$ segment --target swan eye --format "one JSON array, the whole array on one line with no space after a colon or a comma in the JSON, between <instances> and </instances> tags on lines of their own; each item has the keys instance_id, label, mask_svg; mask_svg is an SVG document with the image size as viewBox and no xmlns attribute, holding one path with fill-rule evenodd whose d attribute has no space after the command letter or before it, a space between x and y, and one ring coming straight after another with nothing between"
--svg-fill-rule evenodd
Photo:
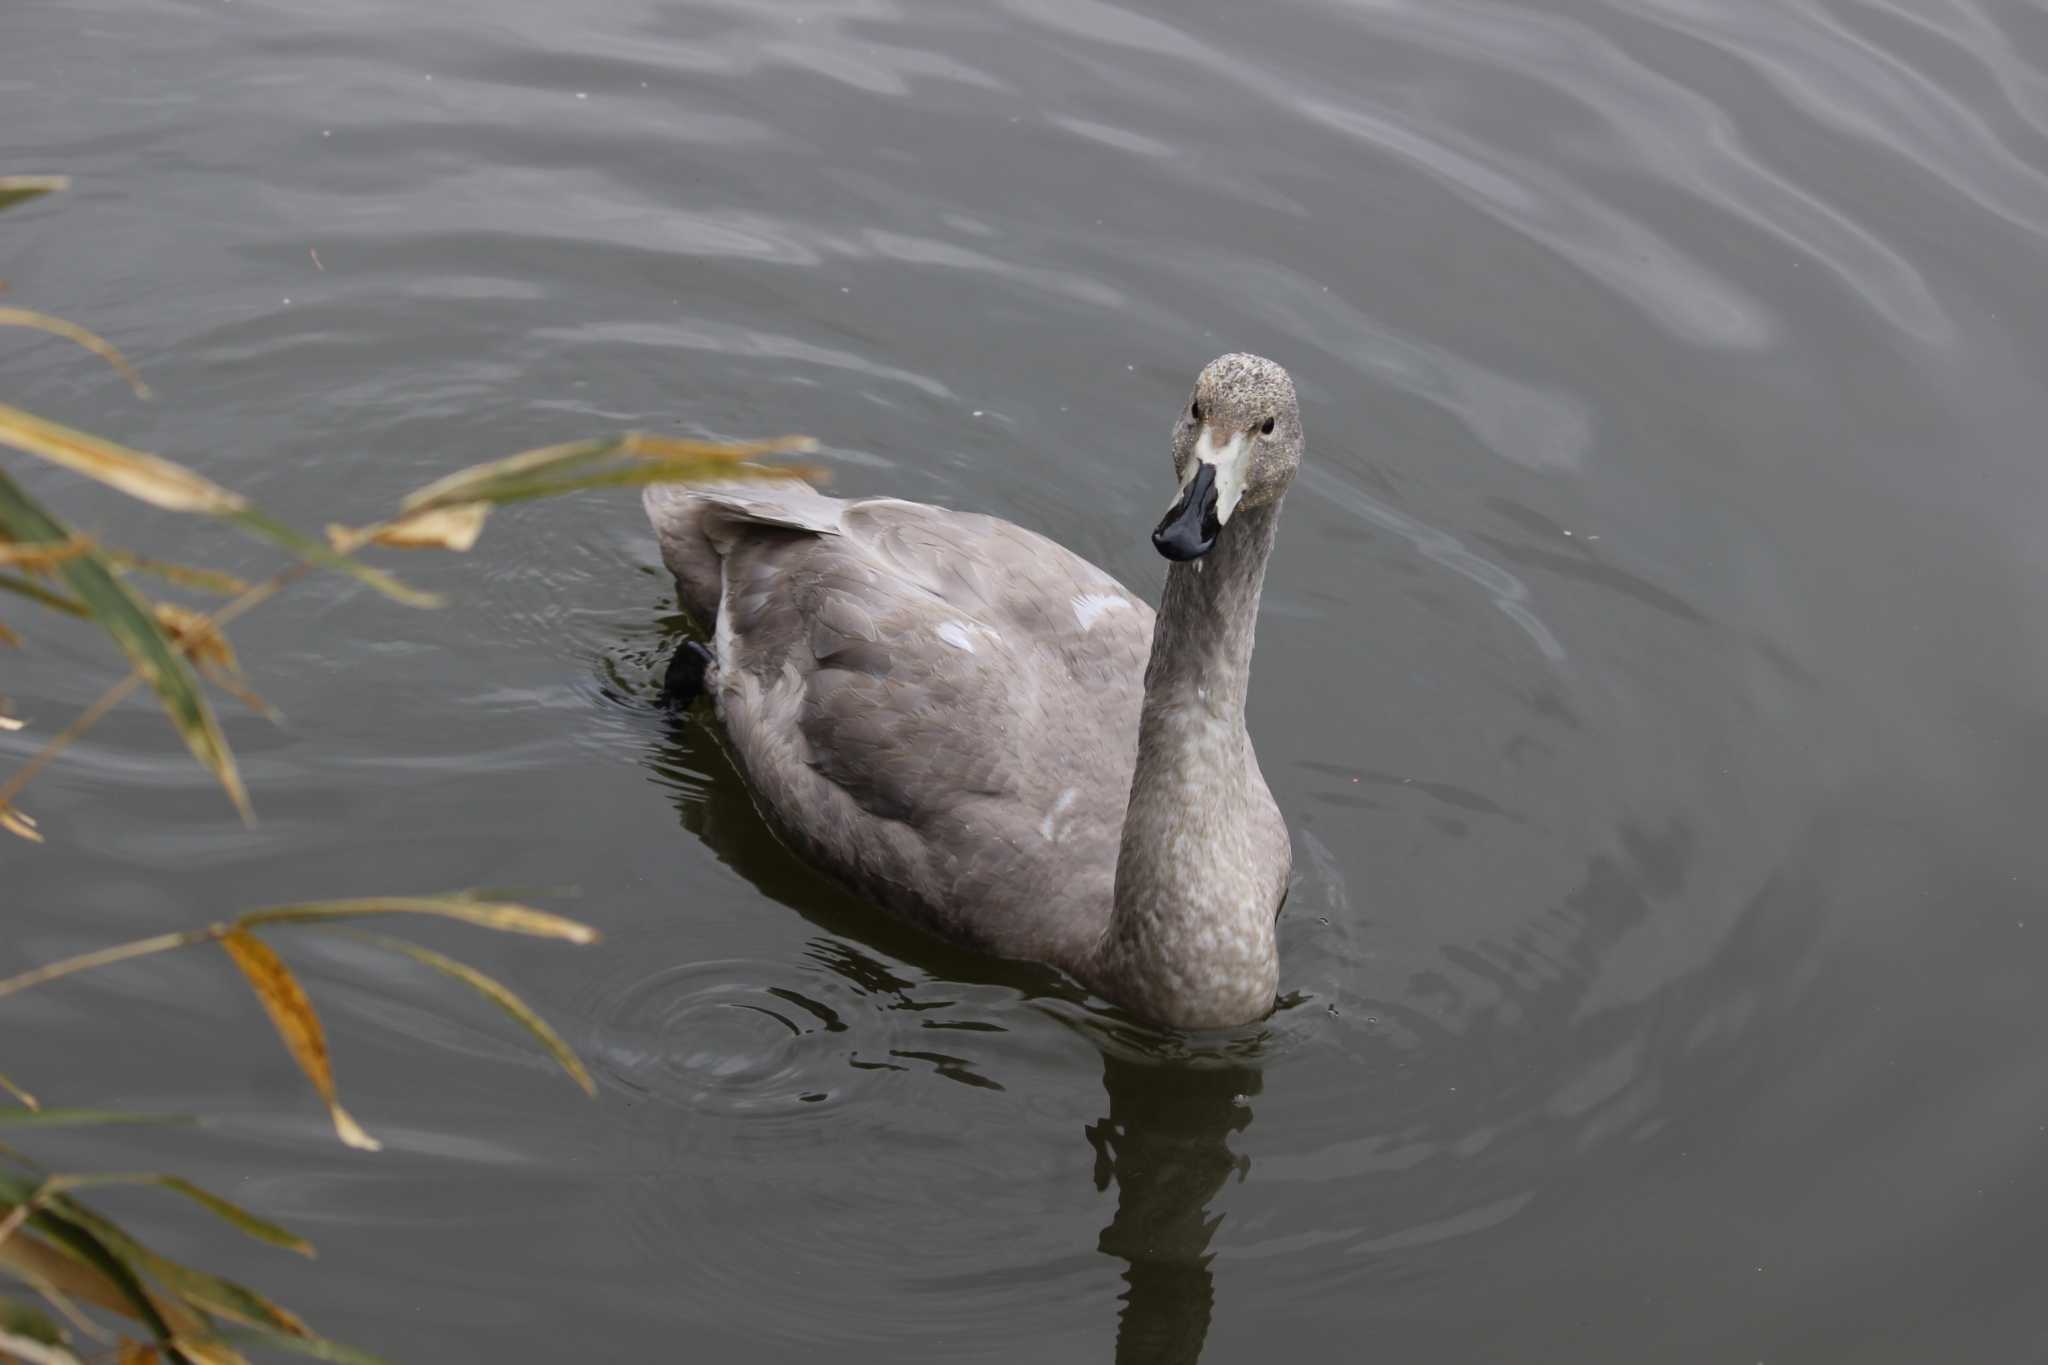
<instances>
[{"instance_id":1,"label":"swan eye","mask_svg":"<svg viewBox=\"0 0 2048 1365\"><path fill-rule=\"evenodd\" d=\"M1263 424L1261 428L1262 434L1270 436L1274 432L1276 423L1274 418L1268 417Z\"/></svg>"},{"instance_id":2,"label":"swan eye","mask_svg":"<svg viewBox=\"0 0 2048 1365\"><path fill-rule=\"evenodd\" d=\"M1192 420L1198 423L1202 420L1202 409L1198 400L1191 404L1190 411L1190 416Z\"/></svg>"}]
</instances>

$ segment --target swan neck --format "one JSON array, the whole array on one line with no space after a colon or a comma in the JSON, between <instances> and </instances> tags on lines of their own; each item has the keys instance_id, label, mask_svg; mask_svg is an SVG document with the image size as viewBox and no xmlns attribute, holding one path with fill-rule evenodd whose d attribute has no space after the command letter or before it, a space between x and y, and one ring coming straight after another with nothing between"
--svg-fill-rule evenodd
<instances>
[{"instance_id":1,"label":"swan neck","mask_svg":"<svg viewBox=\"0 0 2048 1365\"><path fill-rule=\"evenodd\" d=\"M1241 507L1206 556L1170 567L1148 661L1133 784L1119 851L1112 913L1101 951L1117 995L1156 1021L1187 1027L1223 1026L1261 1017L1271 1008L1277 974L1270 870L1262 861L1254 802L1269 802L1262 785L1253 791L1253 767L1244 717L1259 600L1279 507Z\"/></svg>"}]
</instances>

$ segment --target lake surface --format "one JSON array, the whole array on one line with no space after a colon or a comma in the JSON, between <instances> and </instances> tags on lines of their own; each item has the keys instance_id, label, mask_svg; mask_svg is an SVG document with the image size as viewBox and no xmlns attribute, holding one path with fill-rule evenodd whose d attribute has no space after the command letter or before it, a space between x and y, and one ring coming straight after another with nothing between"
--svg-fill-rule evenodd
<instances>
[{"instance_id":1,"label":"lake surface","mask_svg":"<svg viewBox=\"0 0 2048 1365\"><path fill-rule=\"evenodd\" d=\"M1232 348L1276 357L1296 376L1310 445L1267 584L1249 723L1296 844L1278 1013L1219 1038L1150 1035L1044 970L976 959L894 926L791 860L768 835L702 716L672 720L654 702L679 621L634 497L602 494L502 513L469 557L384 557L456 605L413 613L339 580L309 582L236 628L254 682L287 722L224 712L262 820L248 831L148 705L131 703L29 791L49 844L0 843L1 971L275 901L492 886L590 921L606 938L585 951L424 925L417 935L504 978L560 1027L600 1081L589 1103L486 1006L414 966L340 939L285 941L326 1014L344 1098L387 1151L347 1152L226 963L194 955L87 975L0 1005L5 1070L52 1102L204 1112L209 1130L82 1133L36 1150L69 1167L176 1168L313 1237L315 1265L253 1247L147 1195L105 1200L172 1249L272 1290L326 1332L400 1360L1075 1361L2011 1362L2048 1359L2048 384L2048 10L2021 0L1379 0L1369 3L506 0L11 0L0 20L0 171L69 173L76 189L0 218L7 298L99 329L144 368L155 402L55 338L0 334L5 399L186 461L303 526L372 519L433 476L526 447L629 427L719 437L814 433L835 485L995 512L1060 539L1156 601L1170 429L1200 364ZM47 628L0 676L29 729L0 743L10 768L118 674L92 634ZM94 533L253 574L275 557L10 456L5 466Z\"/></svg>"}]
</instances>

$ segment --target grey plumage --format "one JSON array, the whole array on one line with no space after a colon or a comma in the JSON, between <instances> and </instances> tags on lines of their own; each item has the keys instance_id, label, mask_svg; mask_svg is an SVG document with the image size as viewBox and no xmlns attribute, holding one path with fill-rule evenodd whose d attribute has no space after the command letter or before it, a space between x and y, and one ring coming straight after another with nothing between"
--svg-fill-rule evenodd
<instances>
[{"instance_id":1,"label":"grey plumage","mask_svg":"<svg viewBox=\"0 0 2048 1365\"><path fill-rule=\"evenodd\" d=\"M649 488L644 502L685 607L713 636L706 684L764 814L796 851L877 902L945 936L995 954L1051 962L1153 1022L1195 1027L1245 1022L1270 1010L1278 978L1272 923L1290 869L1287 830L1261 776L1242 720L1259 591L1280 505L1302 445L1292 387L1281 367L1250 356L1225 356L1205 369L1175 435L1175 467L1186 498L1197 458L1215 455L1242 488L1205 557L1171 566L1160 616L1106 573L1046 538L997 518L886 498L837 501L796 482Z\"/></svg>"}]
</instances>

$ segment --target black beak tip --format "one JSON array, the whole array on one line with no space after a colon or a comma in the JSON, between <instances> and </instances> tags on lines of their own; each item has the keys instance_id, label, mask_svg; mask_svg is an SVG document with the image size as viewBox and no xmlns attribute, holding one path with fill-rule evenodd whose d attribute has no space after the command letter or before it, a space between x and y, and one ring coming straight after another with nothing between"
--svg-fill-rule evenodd
<instances>
[{"instance_id":1,"label":"black beak tip","mask_svg":"<svg viewBox=\"0 0 2048 1365\"><path fill-rule=\"evenodd\" d=\"M1184 521L1155 530L1151 541L1159 554L1171 561L1183 562L1199 558L1210 551L1214 543L1214 537L1194 535Z\"/></svg>"}]
</instances>

